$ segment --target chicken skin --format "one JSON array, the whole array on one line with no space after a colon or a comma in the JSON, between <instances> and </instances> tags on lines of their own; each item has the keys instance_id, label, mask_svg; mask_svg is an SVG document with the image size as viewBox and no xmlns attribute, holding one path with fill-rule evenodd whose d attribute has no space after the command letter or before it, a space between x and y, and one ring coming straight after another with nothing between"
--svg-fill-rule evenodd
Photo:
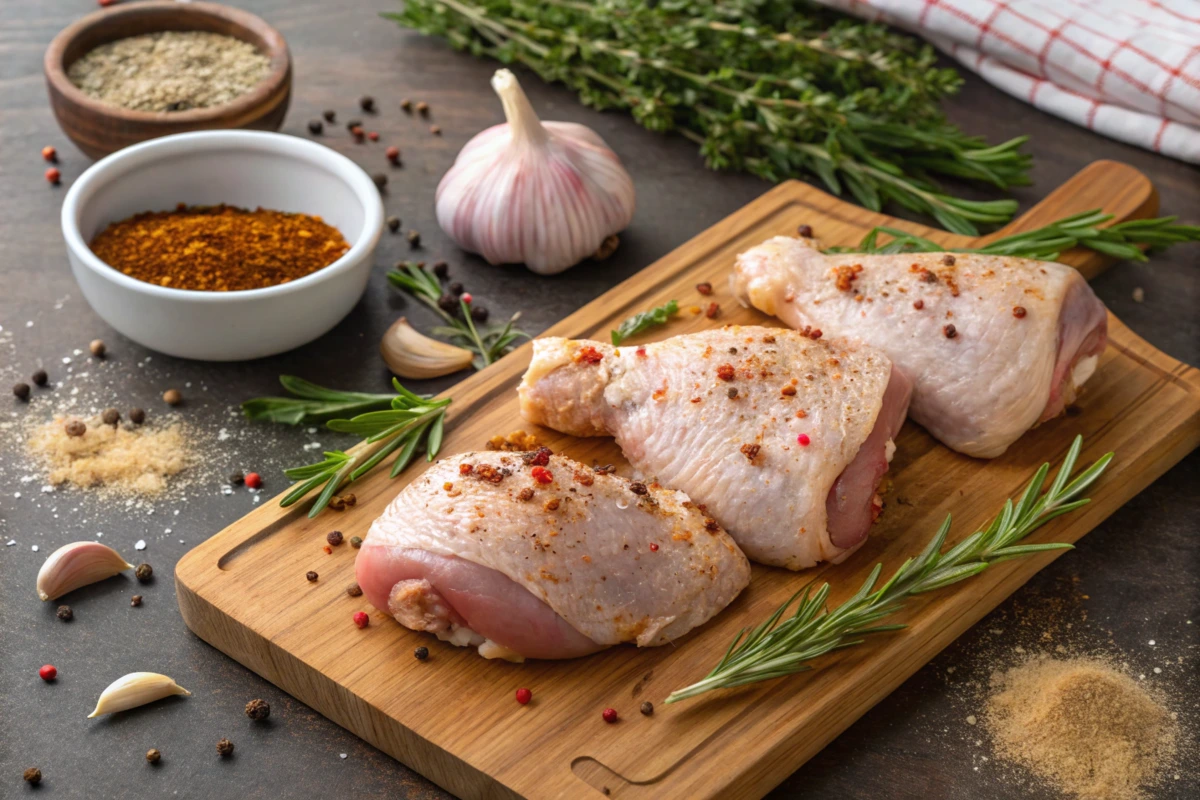
<instances>
[{"instance_id":1,"label":"chicken skin","mask_svg":"<svg viewBox=\"0 0 1200 800\"><path fill-rule=\"evenodd\" d=\"M613 436L635 469L689 495L726 528L752 561L798 569L843 557L862 543L881 506L875 490L887 467L909 401L909 385L881 352L866 347L821 341L787 329L731 326L637 347L615 347L599 342L550 338L535 340L533 359L519 389L522 413L527 420L578 436Z\"/></svg>"},{"instance_id":2,"label":"chicken skin","mask_svg":"<svg viewBox=\"0 0 1200 800\"><path fill-rule=\"evenodd\" d=\"M473 452L440 460L404 489L372 526L356 558L357 580L369 602L412 630L427 631L459 646L475 646L484 657L513 660L574 658L625 642L646 646L664 645L702 624L728 605L750 581L749 563L730 537L682 493L601 473L544 449L531 453Z\"/></svg>"},{"instance_id":3,"label":"chicken skin","mask_svg":"<svg viewBox=\"0 0 1200 800\"><path fill-rule=\"evenodd\" d=\"M1105 308L1077 270L1059 264L1010 257L939 253L881 255L823 254L812 239L775 237L737 257L733 288L740 299L794 328L818 328L827 336L852 337L885 352L914 385L910 416L944 444L967 455L984 458L997 457L1030 428L1061 413L1093 372L1106 343L1107 317Z\"/></svg>"}]
</instances>

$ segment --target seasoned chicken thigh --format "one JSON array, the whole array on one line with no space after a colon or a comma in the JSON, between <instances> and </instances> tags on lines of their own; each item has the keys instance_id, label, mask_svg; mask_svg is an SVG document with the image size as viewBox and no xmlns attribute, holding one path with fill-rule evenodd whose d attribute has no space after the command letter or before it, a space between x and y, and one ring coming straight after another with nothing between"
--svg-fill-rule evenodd
<instances>
[{"instance_id":1,"label":"seasoned chicken thigh","mask_svg":"<svg viewBox=\"0 0 1200 800\"><path fill-rule=\"evenodd\" d=\"M637 347L615 348L604 343L550 338L535 340L533 360L519 389L524 418L578 436L613 435L631 464L642 473L684 491L719 520L753 561L799 569L842 557L862 543L881 506L875 490L890 461L893 438L903 423L910 387L881 352L865 347L820 341L786 329L732 326Z\"/></svg>"},{"instance_id":2,"label":"seasoned chicken thigh","mask_svg":"<svg viewBox=\"0 0 1200 800\"><path fill-rule=\"evenodd\" d=\"M405 488L372 525L356 559L357 580L369 602L412 630L427 631L459 646L476 646L485 657L514 660L573 658L625 641L652 647L670 642L719 613L747 584L751 573L746 558L716 522L706 516L684 494L604 474L543 449L535 453L474 452L439 461Z\"/></svg>"},{"instance_id":3,"label":"seasoned chicken thigh","mask_svg":"<svg viewBox=\"0 0 1200 800\"><path fill-rule=\"evenodd\" d=\"M812 239L776 237L738 256L733 285L739 298L793 327L820 329L826 335L852 337L884 351L913 382L911 417L947 446L974 457L998 457L1028 429L1061 413L1093 371L1106 344L1107 312L1078 271L1063 265L1017 258L967 254L825 255Z\"/></svg>"}]
</instances>

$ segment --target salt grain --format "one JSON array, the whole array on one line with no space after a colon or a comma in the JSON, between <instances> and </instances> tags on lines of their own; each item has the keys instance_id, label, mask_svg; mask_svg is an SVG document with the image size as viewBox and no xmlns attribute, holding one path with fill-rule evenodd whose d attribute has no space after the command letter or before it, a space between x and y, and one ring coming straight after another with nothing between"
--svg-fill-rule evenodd
<instances>
[{"instance_id":1,"label":"salt grain","mask_svg":"<svg viewBox=\"0 0 1200 800\"><path fill-rule=\"evenodd\" d=\"M141 551L146 549L146 543L144 539L139 539L135 544L135 550Z\"/></svg>"}]
</instances>

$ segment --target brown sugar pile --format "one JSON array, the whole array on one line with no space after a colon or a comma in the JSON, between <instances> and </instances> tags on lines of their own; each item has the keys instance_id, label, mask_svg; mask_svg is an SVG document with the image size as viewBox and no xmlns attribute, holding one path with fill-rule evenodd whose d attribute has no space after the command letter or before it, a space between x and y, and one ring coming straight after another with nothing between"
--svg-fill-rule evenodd
<instances>
[{"instance_id":1,"label":"brown sugar pile","mask_svg":"<svg viewBox=\"0 0 1200 800\"><path fill-rule=\"evenodd\" d=\"M1171 714L1133 679L1100 660L1086 658L1056 659L1042 656L994 676L987 708L987 724L994 738L997 754L1020 764L1061 791L1084 800L1135 800L1144 796L1145 787L1155 784L1175 755L1178 731Z\"/></svg>"},{"instance_id":2,"label":"brown sugar pile","mask_svg":"<svg viewBox=\"0 0 1200 800\"><path fill-rule=\"evenodd\" d=\"M86 421L86 431L78 437L67 433L68 424L78 419L59 416L31 430L27 443L30 454L44 466L48 483L67 484L86 489L102 488L120 494L155 495L165 491L168 478L181 472L189 465L191 449L182 426L179 422L131 427L104 424L97 418Z\"/></svg>"}]
</instances>

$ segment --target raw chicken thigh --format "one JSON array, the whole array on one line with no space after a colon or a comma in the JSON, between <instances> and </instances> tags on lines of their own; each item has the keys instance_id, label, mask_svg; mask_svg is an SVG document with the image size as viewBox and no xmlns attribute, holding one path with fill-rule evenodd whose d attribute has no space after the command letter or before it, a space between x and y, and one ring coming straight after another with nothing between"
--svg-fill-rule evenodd
<instances>
[{"instance_id":1,"label":"raw chicken thigh","mask_svg":"<svg viewBox=\"0 0 1200 800\"><path fill-rule=\"evenodd\" d=\"M1067 266L1018 258L966 254L824 255L812 239L776 237L738 256L733 286L740 299L798 329L817 328L826 335L852 337L884 351L914 384L910 416L944 444L968 455L986 458L998 456L1030 428L1061 413L1094 370L1106 343L1107 311L1078 272Z\"/></svg>"},{"instance_id":2,"label":"raw chicken thigh","mask_svg":"<svg viewBox=\"0 0 1200 800\"><path fill-rule=\"evenodd\" d=\"M631 464L642 473L684 491L725 527L753 561L799 569L843 557L863 542L882 505L875 491L894 450L892 442L904 419L911 388L881 352L866 347L818 341L794 330L732 326L637 347L615 347L599 342L553 338L535 340L533 359L519 389L524 418L578 436L613 435Z\"/></svg>"},{"instance_id":3,"label":"raw chicken thigh","mask_svg":"<svg viewBox=\"0 0 1200 800\"><path fill-rule=\"evenodd\" d=\"M372 525L356 559L357 580L369 602L412 630L427 631L459 646L475 646L484 657L514 660L574 658L626 641L649 647L668 643L707 621L731 602L750 581L749 563L727 534L681 493L636 483L591 469L544 449L531 453L474 452L439 461L405 488Z\"/></svg>"}]
</instances>

